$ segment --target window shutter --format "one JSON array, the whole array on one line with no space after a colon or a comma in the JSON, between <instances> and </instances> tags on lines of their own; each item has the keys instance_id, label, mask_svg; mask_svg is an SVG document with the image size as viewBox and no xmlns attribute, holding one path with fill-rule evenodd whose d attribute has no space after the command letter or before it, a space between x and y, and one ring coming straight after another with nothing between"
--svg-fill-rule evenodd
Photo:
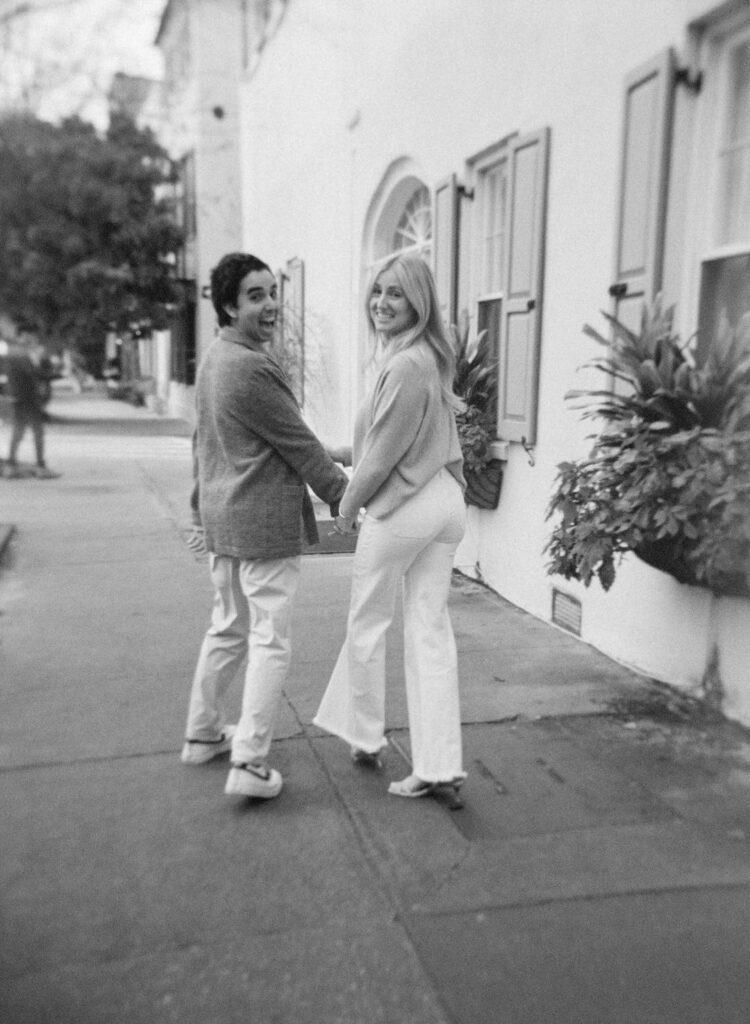
<instances>
[{"instance_id":1,"label":"window shutter","mask_svg":"<svg viewBox=\"0 0 750 1024\"><path fill-rule=\"evenodd\" d=\"M541 314L548 161L550 131L546 128L514 139L508 145L509 188L503 311L501 320L499 348L498 433L505 440L533 443L535 439Z\"/></svg>"},{"instance_id":2,"label":"window shutter","mask_svg":"<svg viewBox=\"0 0 750 1024\"><path fill-rule=\"evenodd\" d=\"M670 47L626 76L619 190L618 195L614 281L609 291L613 299L613 314L630 327L638 327L642 303L651 301L661 289L667 191L673 108L675 73L674 51Z\"/></svg>"},{"instance_id":3,"label":"window shutter","mask_svg":"<svg viewBox=\"0 0 750 1024\"><path fill-rule=\"evenodd\" d=\"M434 194L433 223L433 256L436 286L443 320L449 326L456 323L458 255L458 188L456 175L452 174L437 184Z\"/></svg>"}]
</instances>

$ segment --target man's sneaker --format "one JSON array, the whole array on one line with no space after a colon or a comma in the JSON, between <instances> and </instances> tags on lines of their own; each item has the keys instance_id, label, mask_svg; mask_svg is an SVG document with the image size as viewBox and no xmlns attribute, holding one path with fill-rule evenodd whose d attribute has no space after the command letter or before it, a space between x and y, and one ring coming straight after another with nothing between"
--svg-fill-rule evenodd
<instances>
[{"instance_id":1,"label":"man's sneaker","mask_svg":"<svg viewBox=\"0 0 750 1024\"><path fill-rule=\"evenodd\" d=\"M34 476L39 479L54 479L59 478L60 474L51 470L45 466L36 466L33 472Z\"/></svg>"},{"instance_id":2,"label":"man's sneaker","mask_svg":"<svg viewBox=\"0 0 750 1024\"><path fill-rule=\"evenodd\" d=\"M224 792L228 795L239 795L264 799L269 799L278 796L282 788L283 782L281 774L277 771L269 768L266 764L257 765L251 764L234 764L231 769L228 776Z\"/></svg>"},{"instance_id":3,"label":"man's sneaker","mask_svg":"<svg viewBox=\"0 0 750 1024\"><path fill-rule=\"evenodd\" d=\"M195 765L205 763L231 750L232 738L237 727L233 725L226 725L221 737L216 740L209 741L193 739L186 739L181 752L181 761L185 764Z\"/></svg>"}]
</instances>

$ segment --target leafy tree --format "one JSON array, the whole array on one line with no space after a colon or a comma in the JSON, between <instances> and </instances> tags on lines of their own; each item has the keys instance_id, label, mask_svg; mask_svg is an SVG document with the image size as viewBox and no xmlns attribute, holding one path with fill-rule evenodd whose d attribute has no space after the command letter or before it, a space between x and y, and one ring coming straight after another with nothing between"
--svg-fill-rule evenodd
<instances>
[{"instance_id":1,"label":"leafy tree","mask_svg":"<svg viewBox=\"0 0 750 1024\"><path fill-rule=\"evenodd\" d=\"M15 319L33 323L53 348L65 345L81 351L95 370L106 330L148 330L166 325L175 294L167 256L178 248L181 240L167 195L171 172L168 158L149 130L141 130L126 115L113 115L107 132L101 135L94 126L75 117L56 125L26 113L11 113L0 119L0 311Z\"/></svg>"}]
</instances>

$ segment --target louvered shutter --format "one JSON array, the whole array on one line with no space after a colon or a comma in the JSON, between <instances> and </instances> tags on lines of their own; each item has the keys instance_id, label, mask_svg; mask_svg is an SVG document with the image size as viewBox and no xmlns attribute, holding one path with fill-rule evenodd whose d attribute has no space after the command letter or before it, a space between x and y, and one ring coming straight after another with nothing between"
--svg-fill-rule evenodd
<instances>
[{"instance_id":1,"label":"louvered shutter","mask_svg":"<svg viewBox=\"0 0 750 1024\"><path fill-rule=\"evenodd\" d=\"M614 281L610 289L613 302L612 313L632 328L638 326L643 302L650 302L661 289L667 193L674 97L675 65L673 51L670 47L626 77L619 190L618 195Z\"/></svg>"},{"instance_id":2,"label":"louvered shutter","mask_svg":"<svg viewBox=\"0 0 750 1024\"><path fill-rule=\"evenodd\" d=\"M504 440L534 442L536 422L546 206L549 143L550 131L546 128L533 133L517 137L508 146L509 187L507 225L507 256L505 266L504 297L500 330L499 351L498 436Z\"/></svg>"},{"instance_id":3,"label":"louvered shutter","mask_svg":"<svg viewBox=\"0 0 750 1024\"><path fill-rule=\"evenodd\" d=\"M434 195L433 214L433 256L436 286L443 320L449 326L456 323L458 257L458 190L456 174L452 174L437 184Z\"/></svg>"}]
</instances>

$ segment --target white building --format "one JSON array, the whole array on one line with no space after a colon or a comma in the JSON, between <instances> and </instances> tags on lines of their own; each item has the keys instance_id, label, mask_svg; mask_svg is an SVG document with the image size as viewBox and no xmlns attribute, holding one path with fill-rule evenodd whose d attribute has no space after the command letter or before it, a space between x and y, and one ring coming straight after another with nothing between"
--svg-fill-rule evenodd
<instances>
[{"instance_id":1,"label":"white building","mask_svg":"<svg viewBox=\"0 0 750 1024\"><path fill-rule=\"evenodd\" d=\"M581 325L604 326L598 311L615 307L626 321L658 290L677 305L677 328L684 339L695 333L699 316L719 291L740 303L738 282L750 276L750 2L740 0L461 0L170 0L159 39L200 62L184 108L197 128L195 158L199 230L195 271L200 347L209 337L210 304L201 296L209 268L223 250L245 247L285 273L304 323L306 375L305 412L322 437L334 443L347 439L367 366L361 299L370 270L395 249L413 247L433 262L447 314L490 329L501 361L497 455L505 460L503 490L497 511L469 510L469 530L457 564L533 615L574 628L585 641L646 674L699 695L709 677L715 690L717 650L724 713L750 723L750 602L680 585L632 557L623 565L609 594L548 576L543 551L550 527L544 519L558 462L585 454L587 428L563 402L566 391L583 383L576 369L594 354Z\"/></svg>"},{"instance_id":2,"label":"white building","mask_svg":"<svg viewBox=\"0 0 750 1024\"><path fill-rule=\"evenodd\" d=\"M171 333L171 378L169 413L190 418L194 415L192 389L198 357L214 336L215 315L209 301L201 296L209 280L210 270L224 253L241 247L243 233L238 139L239 129L239 78L242 71L243 35L242 4L237 0L169 0L163 12L156 40L164 55L165 73L162 91L162 128L160 140L180 169L181 219L187 242L178 257L176 272L183 292L179 314Z\"/></svg>"}]
</instances>

